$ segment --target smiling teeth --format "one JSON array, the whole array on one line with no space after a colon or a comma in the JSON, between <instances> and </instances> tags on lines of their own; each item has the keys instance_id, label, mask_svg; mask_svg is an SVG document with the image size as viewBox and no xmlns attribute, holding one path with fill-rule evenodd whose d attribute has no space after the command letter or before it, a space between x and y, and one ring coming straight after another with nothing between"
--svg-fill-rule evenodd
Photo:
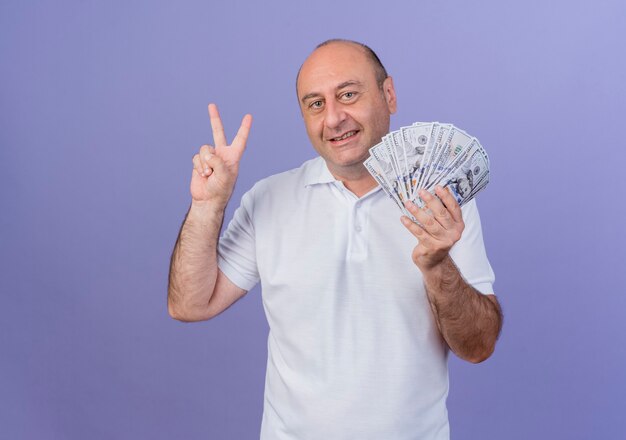
<instances>
[{"instance_id":1,"label":"smiling teeth","mask_svg":"<svg viewBox=\"0 0 626 440\"><path fill-rule=\"evenodd\" d=\"M351 131L344 134L344 135L338 138L334 138L333 140L338 141L343 140L355 134L357 132L355 131Z\"/></svg>"}]
</instances>

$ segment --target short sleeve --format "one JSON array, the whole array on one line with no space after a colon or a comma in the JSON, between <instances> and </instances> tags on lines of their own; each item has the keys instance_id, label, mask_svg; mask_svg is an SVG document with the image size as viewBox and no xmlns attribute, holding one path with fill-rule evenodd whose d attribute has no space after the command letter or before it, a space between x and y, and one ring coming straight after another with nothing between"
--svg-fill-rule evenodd
<instances>
[{"instance_id":1,"label":"short sleeve","mask_svg":"<svg viewBox=\"0 0 626 440\"><path fill-rule=\"evenodd\" d=\"M218 267L235 285L247 291L251 290L259 281L259 276L256 257L255 233L252 219L253 209L253 189L244 194L240 204L218 243Z\"/></svg>"},{"instance_id":2,"label":"short sleeve","mask_svg":"<svg viewBox=\"0 0 626 440\"><path fill-rule=\"evenodd\" d=\"M495 276L487 257L484 244L479 213L475 199L473 199L462 208L462 212L465 226L461 239L456 243L450 251L450 255L467 283L471 285L477 290L484 294L493 294L493 284L495 280Z\"/></svg>"}]
</instances>

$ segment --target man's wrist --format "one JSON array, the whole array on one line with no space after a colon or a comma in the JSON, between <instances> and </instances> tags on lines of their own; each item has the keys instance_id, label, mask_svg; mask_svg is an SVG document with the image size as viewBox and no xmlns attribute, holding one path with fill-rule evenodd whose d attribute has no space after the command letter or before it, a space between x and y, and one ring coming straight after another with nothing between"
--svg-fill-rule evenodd
<instances>
[{"instance_id":1,"label":"man's wrist","mask_svg":"<svg viewBox=\"0 0 626 440\"><path fill-rule=\"evenodd\" d=\"M434 263L432 261L416 263L422 273L424 279L437 279L441 278L444 273L449 270L451 264L454 266L448 254L444 258Z\"/></svg>"},{"instance_id":2,"label":"man's wrist","mask_svg":"<svg viewBox=\"0 0 626 440\"><path fill-rule=\"evenodd\" d=\"M225 210L226 204L219 203L214 201L198 201L192 200L187 219L194 222L205 223L212 223L217 219L221 225L221 223Z\"/></svg>"},{"instance_id":3,"label":"man's wrist","mask_svg":"<svg viewBox=\"0 0 626 440\"><path fill-rule=\"evenodd\" d=\"M448 254L443 260L433 265L429 265L427 269L422 269L422 273L427 292L431 295L454 292L458 287L459 279L460 275L456 266Z\"/></svg>"}]
</instances>

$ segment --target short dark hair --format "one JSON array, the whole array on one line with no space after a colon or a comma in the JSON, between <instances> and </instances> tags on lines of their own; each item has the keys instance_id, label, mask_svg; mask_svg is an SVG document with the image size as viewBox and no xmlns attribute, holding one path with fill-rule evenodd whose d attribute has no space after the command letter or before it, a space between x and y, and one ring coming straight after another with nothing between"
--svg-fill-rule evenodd
<instances>
[{"instance_id":1,"label":"short dark hair","mask_svg":"<svg viewBox=\"0 0 626 440\"><path fill-rule=\"evenodd\" d=\"M352 44L357 46L364 50L365 54L374 65L376 81L379 87L382 91L383 84L388 75L388 73L377 55L370 47L363 43L347 39L334 38L325 41L319 44L314 48L317 49L333 43L343 43ZM301 65L296 78L296 88L301 69L302 69L302 65Z\"/></svg>"}]
</instances>

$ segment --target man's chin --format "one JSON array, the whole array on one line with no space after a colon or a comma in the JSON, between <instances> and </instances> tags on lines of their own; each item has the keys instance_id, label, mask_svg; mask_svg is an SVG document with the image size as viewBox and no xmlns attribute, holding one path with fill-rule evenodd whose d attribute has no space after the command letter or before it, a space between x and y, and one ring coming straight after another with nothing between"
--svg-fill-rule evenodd
<instances>
[{"instance_id":1,"label":"man's chin","mask_svg":"<svg viewBox=\"0 0 626 440\"><path fill-rule=\"evenodd\" d=\"M361 154L341 156L336 158L324 158L328 164L332 164L334 167L339 168L348 169L362 166L364 161L369 157L369 152L367 151Z\"/></svg>"}]
</instances>

